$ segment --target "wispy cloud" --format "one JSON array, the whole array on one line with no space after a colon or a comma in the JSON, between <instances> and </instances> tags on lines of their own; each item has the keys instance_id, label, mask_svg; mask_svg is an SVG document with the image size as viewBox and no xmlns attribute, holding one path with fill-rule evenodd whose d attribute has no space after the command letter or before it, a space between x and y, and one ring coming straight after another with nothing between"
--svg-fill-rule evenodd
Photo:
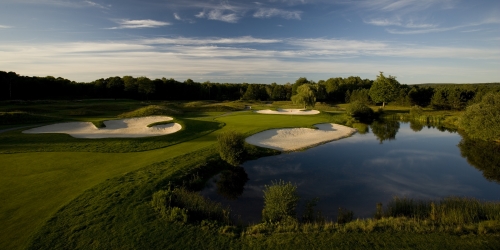
<instances>
[{"instance_id":1,"label":"wispy cloud","mask_svg":"<svg viewBox=\"0 0 500 250\"><path fill-rule=\"evenodd\" d=\"M170 23L148 19L144 20L135 20L123 19L119 19L117 20L113 20L120 26L109 28L107 29L128 29L147 28L155 28L164 26L171 25Z\"/></svg>"},{"instance_id":2,"label":"wispy cloud","mask_svg":"<svg viewBox=\"0 0 500 250\"><path fill-rule=\"evenodd\" d=\"M11 28L11 26L1 25L0 24L0 29L7 29Z\"/></svg>"},{"instance_id":3,"label":"wispy cloud","mask_svg":"<svg viewBox=\"0 0 500 250\"><path fill-rule=\"evenodd\" d=\"M271 77L278 82L286 82L294 79L279 80L280 77L296 78L297 74L311 75L323 74L323 79L340 74L347 74L372 76L381 70L394 74L405 83L409 76L420 76L421 82L431 78L436 81L445 77L455 77L446 79L464 81L493 81L489 77L500 77L496 64L500 59L500 49L451 47L432 47L376 41L344 40L320 38L316 39L265 39L250 37L218 38L177 38L146 39L109 42L90 42L43 44L0 44L0 68L7 68L21 74L58 75L79 81L88 81L112 75L125 75L130 74L157 77L220 79L242 79L246 77L269 79ZM465 66L444 64L438 62L447 59L474 60L474 65ZM438 61L430 60L424 66L419 58L436 58ZM38 61L45 61L44 65L39 65ZM265 43L270 46L260 46Z\"/></svg>"},{"instance_id":4,"label":"wispy cloud","mask_svg":"<svg viewBox=\"0 0 500 250\"><path fill-rule=\"evenodd\" d=\"M425 27L420 29L402 30L391 29L387 29L388 32L392 34L417 34L432 33L449 31L473 27L490 24L500 24L500 19L496 18L489 18L479 22L477 22L459 25L455 26L447 27Z\"/></svg>"},{"instance_id":5,"label":"wispy cloud","mask_svg":"<svg viewBox=\"0 0 500 250\"><path fill-rule=\"evenodd\" d=\"M98 3L87 0L85 1L84 2L88 4L88 6L99 8L104 9L109 9L109 6L106 6L99 4Z\"/></svg>"},{"instance_id":6,"label":"wispy cloud","mask_svg":"<svg viewBox=\"0 0 500 250\"><path fill-rule=\"evenodd\" d=\"M272 3L275 2L284 3L290 5L304 4L309 3L314 1L310 0L270 0L268 1Z\"/></svg>"},{"instance_id":7,"label":"wispy cloud","mask_svg":"<svg viewBox=\"0 0 500 250\"><path fill-rule=\"evenodd\" d=\"M18 3L33 4L39 4L52 5L57 6L74 8L91 7L99 8L104 9L109 9L110 5L106 6L89 0L78 1L66 0L7 0L5 1L10 1Z\"/></svg>"},{"instance_id":8,"label":"wispy cloud","mask_svg":"<svg viewBox=\"0 0 500 250\"><path fill-rule=\"evenodd\" d=\"M286 19L295 19L300 20L301 18L302 11L289 11L273 8L261 8L256 12L254 13L253 17L260 18L269 18L277 16Z\"/></svg>"},{"instance_id":9,"label":"wispy cloud","mask_svg":"<svg viewBox=\"0 0 500 250\"><path fill-rule=\"evenodd\" d=\"M182 20L182 18L176 13L173 14L175 19L178 20Z\"/></svg>"},{"instance_id":10,"label":"wispy cloud","mask_svg":"<svg viewBox=\"0 0 500 250\"><path fill-rule=\"evenodd\" d=\"M195 17L200 18L206 18L210 20L214 20L226 22L231 23L236 23L241 17L239 16L235 13L226 13L229 11L222 9L214 9L207 12L205 11L200 12L199 14L195 15Z\"/></svg>"},{"instance_id":11,"label":"wispy cloud","mask_svg":"<svg viewBox=\"0 0 500 250\"><path fill-rule=\"evenodd\" d=\"M201 39L193 38L186 38L182 37L174 38L166 38L146 39L141 41L141 43L146 44L164 44L187 45L201 45L224 44L262 44L279 43L283 41L279 39L266 39L256 38L249 36L242 36L244 37L226 38L205 38Z\"/></svg>"},{"instance_id":12,"label":"wispy cloud","mask_svg":"<svg viewBox=\"0 0 500 250\"><path fill-rule=\"evenodd\" d=\"M396 20L382 19L370 19L372 20L364 21L364 22L371 25L380 26L398 26L406 28L418 29L433 28L437 27L437 25L433 24L420 23L416 23L412 20L410 20L405 23L403 23L400 19Z\"/></svg>"},{"instance_id":13,"label":"wispy cloud","mask_svg":"<svg viewBox=\"0 0 500 250\"><path fill-rule=\"evenodd\" d=\"M400 14L405 14L425 10L431 8L449 9L454 7L457 0L400 0L364 0L353 3L362 8L381 11L388 12L397 12Z\"/></svg>"}]
</instances>

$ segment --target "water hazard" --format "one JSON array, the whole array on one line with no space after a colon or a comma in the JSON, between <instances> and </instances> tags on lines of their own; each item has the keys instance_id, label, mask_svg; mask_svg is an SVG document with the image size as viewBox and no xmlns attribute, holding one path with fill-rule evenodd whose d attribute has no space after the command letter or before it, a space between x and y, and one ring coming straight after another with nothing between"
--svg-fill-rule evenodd
<instances>
[{"instance_id":1,"label":"water hazard","mask_svg":"<svg viewBox=\"0 0 500 250\"><path fill-rule=\"evenodd\" d=\"M303 151L262 158L244 163L241 169L230 172L225 172L213 178L202 192L204 196L230 206L233 214L240 214L239 219L244 222L256 223L261 221L261 213L263 206L263 187L276 180L290 181L298 186L298 192L301 198L298 211L299 215L307 200L311 200L317 197L319 201L315 209L328 219L335 220L339 207L354 211L354 217L363 218L373 216L377 202L385 204L395 196L419 199L438 199L449 196L472 197L484 200L500 200L500 146L489 143L470 141L453 132L441 131L435 128L412 124L395 122L371 124L369 133L362 134L358 133L349 138L336 141Z\"/></svg>"}]
</instances>

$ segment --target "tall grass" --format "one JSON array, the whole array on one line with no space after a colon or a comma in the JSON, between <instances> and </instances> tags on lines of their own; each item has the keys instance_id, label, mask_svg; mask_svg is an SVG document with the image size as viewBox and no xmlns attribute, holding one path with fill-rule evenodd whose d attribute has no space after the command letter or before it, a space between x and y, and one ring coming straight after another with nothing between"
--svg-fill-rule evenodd
<instances>
[{"instance_id":1,"label":"tall grass","mask_svg":"<svg viewBox=\"0 0 500 250\"><path fill-rule=\"evenodd\" d=\"M155 210L159 212L163 217L173 221L188 222L188 221L195 222L199 222L205 220L213 220L221 222L225 224L231 224L229 217L230 212L229 208L224 208L221 204L205 198L198 193L190 191L181 187L179 188L170 188L166 190L161 190L153 194L152 205Z\"/></svg>"},{"instance_id":2,"label":"tall grass","mask_svg":"<svg viewBox=\"0 0 500 250\"><path fill-rule=\"evenodd\" d=\"M496 202L482 202L473 198L449 197L439 201L426 201L395 197L388 205L384 213L384 217L402 217L413 218L421 220L429 220L441 224L447 224L460 225L480 222L490 220L500 220L500 203Z\"/></svg>"}]
</instances>

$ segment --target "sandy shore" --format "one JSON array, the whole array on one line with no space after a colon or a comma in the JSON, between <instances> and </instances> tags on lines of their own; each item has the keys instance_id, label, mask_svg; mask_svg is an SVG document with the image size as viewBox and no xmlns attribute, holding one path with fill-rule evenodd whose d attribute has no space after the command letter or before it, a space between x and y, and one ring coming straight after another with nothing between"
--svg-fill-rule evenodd
<instances>
[{"instance_id":1,"label":"sandy shore","mask_svg":"<svg viewBox=\"0 0 500 250\"><path fill-rule=\"evenodd\" d=\"M273 114L292 115L313 115L321 113L317 110L312 110L292 109L285 109L271 110L267 109L269 110L263 110L253 111L260 114Z\"/></svg>"},{"instance_id":2,"label":"sandy shore","mask_svg":"<svg viewBox=\"0 0 500 250\"><path fill-rule=\"evenodd\" d=\"M284 151L292 151L313 146L319 144L347 137L355 133L357 129L355 129L341 125L330 123L325 123L313 125L319 129L303 128L279 129L274 129L268 130L258 133L246 138L246 142L253 145Z\"/></svg>"},{"instance_id":3,"label":"sandy shore","mask_svg":"<svg viewBox=\"0 0 500 250\"><path fill-rule=\"evenodd\" d=\"M135 138L144 137L159 136L174 133L178 131L183 127L180 124L176 123L148 127L146 126L153 123L173 120L173 118L165 116L151 116L147 117L133 118L127 119L104 121L106 128L97 128L90 122L75 122L61 123L44 126L23 131L23 133L29 134L48 133L65 133L77 138Z\"/></svg>"}]
</instances>

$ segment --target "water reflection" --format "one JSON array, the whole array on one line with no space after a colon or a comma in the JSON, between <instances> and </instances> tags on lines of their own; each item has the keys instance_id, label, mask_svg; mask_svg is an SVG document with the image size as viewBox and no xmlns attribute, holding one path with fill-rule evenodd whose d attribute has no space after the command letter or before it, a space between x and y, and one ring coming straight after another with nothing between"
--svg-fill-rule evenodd
<instances>
[{"instance_id":1,"label":"water reflection","mask_svg":"<svg viewBox=\"0 0 500 250\"><path fill-rule=\"evenodd\" d=\"M238 198L243 193L244 187L248 180L248 176L243 167L236 167L231 169L224 171L220 173L218 181L216 183L217 193L230 200L234 200Z\"/></svg>"},{"instance_id":2,"label":"water reflection","mask_svg":"<svg viewBox=\"0 0 500 250\"><path fill-rule=\"evenodd\" d=\"M498 180L498 170L500 155L499 147L478 149L483 146L462 139L458 133L444 133L435 128L424 126L420 132L416 133L409 123L390 123L389 125L375 124L367 134L356 134L349 138L332 142L301 152L297 152L262 158L254 161L246 162L243 166L250 180L246 184L242 195L236 200L228 200L217 193L214 187L202 191L203 195L230 206L233 212L241 215L241 220L248 222L260 222L263 205L263 188L272 181L281 179L297 184L301 202L298 207L304 209L305 201L318 197L319 201L315 209L320 211L328 219L335 220L339 206L354 211L354 217L372 217L378 202L386 203L396 195L419 199L437 199L448 196L465 196L488 200L500 200L500 184L486 180L476 168L470 166L467 160L473 165L477 165L488 179ZM299 217L304 214L299 209L298 213ZM398 139L394 140L397 132Z\"/></svg>"},{"instance_id":3,"label":"water reflection","mask_svg":"<svg viewBox=\"0 0 500 250\"><path fill-rule=\"evenodd\" d=\"M383 141L390 140L394 140L398 131L400 127L400 125L398 121L392 121L388 120L390 121L375 121L370 125L372 133L376 136L380 143L381 145Z\"/></svg>"},{"instance_id":4,"label":"water reflection","mask_svg":"<svg viewBox=\"0 0 500 250\"><path fill-rule=\"evenodd\" d=\"M410 127L414 132L418 132L422 130L423 129L425 125L422 123L418 121L410 121Z\"/></svg>"},{"instance_id":5,"label":"water reflection","mask_svg":"<svg viewBox=\"0 0 500 250\"><path fill-rule=\"evenodd\" d=\"M466 158L468 163L480 170L486 179L500 183L500 143L489 142L480 140L473 140L465 136L464 136L458 145L460 149L462 156Z\"/></svg>"}]
</instances>

